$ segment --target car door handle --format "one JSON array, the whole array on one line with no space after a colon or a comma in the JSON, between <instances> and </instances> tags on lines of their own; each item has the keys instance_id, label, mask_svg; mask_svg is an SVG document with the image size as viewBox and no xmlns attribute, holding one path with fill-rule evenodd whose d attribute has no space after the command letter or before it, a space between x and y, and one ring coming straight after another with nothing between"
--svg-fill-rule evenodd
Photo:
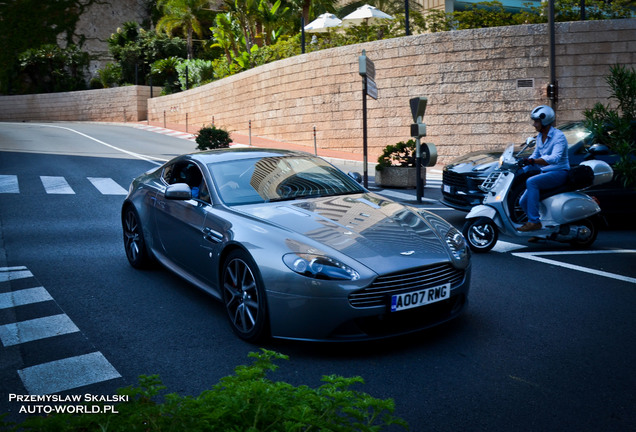
<instances>
[{"instance_id":1,"label":"car door handle","mask_svg":"<svg viewBox=\"0 0 636 432\"><path fill-rule=\"evenodd\" d=\"M222 234L207 227L203 229L203 235L204 239L213 243L220 243L223 239L223 234Z\"/></svg>"}]
</instances>

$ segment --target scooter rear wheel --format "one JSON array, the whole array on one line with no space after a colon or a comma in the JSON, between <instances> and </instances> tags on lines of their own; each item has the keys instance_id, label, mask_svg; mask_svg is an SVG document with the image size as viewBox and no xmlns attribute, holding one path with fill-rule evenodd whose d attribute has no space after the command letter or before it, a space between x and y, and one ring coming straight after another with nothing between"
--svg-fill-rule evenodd
<instances>
[{"instance_id":1,"label":"scooter rear wheel","mask_svg":"<svg viewBox=\"0 0 636 432\"><path fill-rule=\"evenodd\" d=\"M486 217L479 217L481 218L472 219L467 221L464 226L462 232L468 243L471 250L477 253L484 253L490 251L495 245L498 239L498 228L492 220Z\"/></svg>"},{"instance_id":2,"label":"scooter rear wheel","mask_svg":"<svg viewBox=\"0 0 636 432\"><path fill-rule=\"evenodd\" d=\"M589 231L589 232L585 239L575 239L570 242L571 246L581 249L589 248L594 242L598 234L598 229L597 225L594 220L588 218L583 220L577 224L585 226Z\"/></svg>"}]
</instances>

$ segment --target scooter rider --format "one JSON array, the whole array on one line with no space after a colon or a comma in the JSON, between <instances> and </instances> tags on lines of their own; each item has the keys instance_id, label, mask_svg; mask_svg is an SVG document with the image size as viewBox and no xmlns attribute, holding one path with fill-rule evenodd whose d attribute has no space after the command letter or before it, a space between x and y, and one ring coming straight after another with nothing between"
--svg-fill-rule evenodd
<instances>
[{"instance_id":1,"label":"scooter rider","mask_svg":"<svg viewBox=\"0 0 636 432\"><path fill-rule=\"evenodd\" d=\"M547 106L543 105L532 109L531 118L538 134L536 138L536 148L530 157L523 160L524 167L523 171L533 175L526 180L526 190L520 200L520 205L528 217L528 221L517 230L524 232L542 229L539 212L540 191L557 187L563 185L567 180L569 167L568 152L568 144L563 132L553 127L555 116L554 110Z\"/></svg>"}]
</instances>

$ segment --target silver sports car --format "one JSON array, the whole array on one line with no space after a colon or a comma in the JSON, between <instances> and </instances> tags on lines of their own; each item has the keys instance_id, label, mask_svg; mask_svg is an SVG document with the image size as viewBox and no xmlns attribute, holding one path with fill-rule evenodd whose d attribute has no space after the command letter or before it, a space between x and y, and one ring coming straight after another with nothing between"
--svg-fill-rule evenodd
<instances>
[{"instance_id":1,"label":"silver sports car","mask_svg":"<svg viewBox=\"0 0 636 432\"><path fill-rule=\"evenodd\" d=\"M460 314L467 302L470 280L470 256L462 233L434 214L405 206L368 191L353 179L322 159L306 153L254 148L235 148L182 155L136 178L132 183L122 208L122 221L125 249L130 265L140 269L155 260L223 302L232 328L240 338L252 342L268 336L298 340L345 341L381 338L414 332L449 320Z\"/></svg>"}]
</instances>

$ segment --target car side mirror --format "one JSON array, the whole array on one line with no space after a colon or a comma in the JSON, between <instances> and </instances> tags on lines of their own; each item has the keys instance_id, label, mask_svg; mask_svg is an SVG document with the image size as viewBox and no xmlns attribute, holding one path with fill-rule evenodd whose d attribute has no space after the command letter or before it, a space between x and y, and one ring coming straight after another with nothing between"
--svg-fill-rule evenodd
<instances>
[{"instance_id":1,"label":"car side mirror","mask_svg":"<svg viewBox=\"0 0 636 432\"><path fill-rule=\"evenodd\" d=\"M594 156L601 155L608 155L610 154L610 150L608 146L603 144L595 144L590 147L589 146L588 153L589 153Z\"/></svg>"},{"instance_id":2,"label":"car side mirror","mask_svg":"<svg viewBox=\"0 0 636 432\"><path fill-rule=\"evenodd\" d=\"M192 191L189 185L182 183L178 183L167 186L165 193L165 198L171 200L188 200L192 199Z\"/></svg>"},{"instance_id":3,"label":"car side mirror","mask_svg":"<svg viewBox=\"0 0 636 432\"><path fill-rule=\"evenodd\" d=\"M356 181L356 182L361 184L362 182L362 177L360 173L356 172L348 172L347 175Z\"/></svg>"}]
</instances>

